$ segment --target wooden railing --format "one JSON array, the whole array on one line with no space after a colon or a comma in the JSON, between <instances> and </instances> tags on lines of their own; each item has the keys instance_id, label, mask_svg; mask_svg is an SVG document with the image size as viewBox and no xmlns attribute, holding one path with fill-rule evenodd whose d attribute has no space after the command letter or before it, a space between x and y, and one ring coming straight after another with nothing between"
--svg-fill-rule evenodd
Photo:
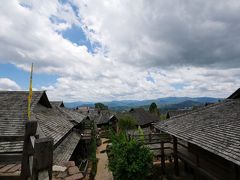
<instances>
[{"instance_id":1,"label":"wooden railing","mask_svg":"<svg viewBox=\"0 0 240 180\"><path fill-rule=\"evenodd\" d=\"M7 163L14 163L18 161L21 161L21 174L18 179L29 179L29 178L33 180L44 179L47 177L51 180L52 178L53 151L53 139L51 138L41 138L36 134L37 130L37 121L27 121L25 127L25 132L24 136L0 136L0 142L9 142L24 141L23 146L23 152L21 153L1 153L0 156L0 162Z\"/></svg>"},{"instance_id":2,"label":"wooden railing","mask_svg":"<svg viewBox=\"0 0 240 180\"><path fill-rule=\"evenodd\" d=\"M134 135L129 134L129 138L133 138L137 140L137 141L141 141L146 146L150 146L155 144L159 144L161 146L157 147L149 147L150 151L159 150L160 155L157 156L161 158L161 169L163 174L165 174L165 159L166 157L165 150L171 149L169 150L173 151L173 147L165 147L165 144L172 144L172 138L170 135L163 133L154 133L150 132L147 134L142 134L144 135L136 134L138 135L134 134ZM170 155L171 156L173 153L170 154Z\"/></svg>"}]
</instances>

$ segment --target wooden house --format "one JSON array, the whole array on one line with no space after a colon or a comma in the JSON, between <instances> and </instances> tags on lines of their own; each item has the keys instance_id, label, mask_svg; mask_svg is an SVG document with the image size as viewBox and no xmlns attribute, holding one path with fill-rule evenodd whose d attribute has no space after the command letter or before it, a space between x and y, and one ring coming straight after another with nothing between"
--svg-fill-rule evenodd
<instances>
[{"instance_id":1,"label":"wooden house","mask_svg":"<svg viewBox=\"0 0 240 180\"><path fill-rule=\"evenodd\" d=\"M101 110L103 111L99 111L99 114L97 118L96 119L96 123L98 128L104 127L107 126L109 127L110 125L116 132L118 129L118 118L114 114L107 110Z\"/></svg>"},{"instance_id":2,"label":"wooden house","mask_svg":"<svg viewBox=\"0 0 240 180\"><path fill-rule=\"evenodd\" d=\"M136 121L138 126L142 126L140 127L143 128L150 127L152 123L160 121L159 120L159 119L156 115L152 114L151 113L147 111L142 108L134 108L130 110L129 113L130 114L133 116Z\"/></svg>"},{"instance_id":3,"label":"wooden house","mask_svg":"<svg viewBox=\"0 0 240 180\"><path fill-rule=\"evenodd\" d=\"M24 137L26 137L26 123L31 122L37 122L36 131L34 137L37 139L51 138L52 142L53 157L52 160L53 165L59 165L71 159L75 149L81 138L81 133L78 126L86 117L78 113L63 107L63 103L50 103L46 94L45 91L34 91L33 93L31 105L31 116L29 121L28 119L27 112L28 92L22 91L0 91L0 104L1 102L0 111L0 178L10 178L7 176L12 176L14 166L8 166L8 164L13 164L17 165L22 164L23 154L24 154L25 142ZM17 174L14 172L16 176L21 174L20 168ZM36 152L37 148L33 151Z\"/></svg>"},{"instance_id":4,"label":"wooden house","mask_svg":"<svg viewBox=\"0 0 240 180\"><path fill-rule=\"evenodd\" d=\"M159 122L160 123L155 124L155 128L162 132L169 134L172 138L174 161L175 175L179 176L179 162L183 162L185 166L185 170L192 173L195 179L209 179L224 180L228 179L235 180L240 180L240 90L238 90L224 101L204 107L200 109L181 115L173 117L168 120ZM184 171L182 168L180 172Z\"/></svg>"}]
</instances>

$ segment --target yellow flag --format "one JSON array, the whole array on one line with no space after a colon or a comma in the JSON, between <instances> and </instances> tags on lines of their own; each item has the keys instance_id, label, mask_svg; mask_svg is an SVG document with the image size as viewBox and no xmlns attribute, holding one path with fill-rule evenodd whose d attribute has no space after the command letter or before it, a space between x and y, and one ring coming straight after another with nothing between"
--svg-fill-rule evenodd
<instances>
[{"instance_id":1,"label":"yellow flag","mask_svg":"<svg viewBox=\"0 0 240 180\"><path fill-rule=\"evenodd\" d=\"M28 103L28 118L30 121L31 111L31 107L32 93L32 80L33 66L33 62L31 66L30 82L29 90Z\"/></svg>"}]
</instances>

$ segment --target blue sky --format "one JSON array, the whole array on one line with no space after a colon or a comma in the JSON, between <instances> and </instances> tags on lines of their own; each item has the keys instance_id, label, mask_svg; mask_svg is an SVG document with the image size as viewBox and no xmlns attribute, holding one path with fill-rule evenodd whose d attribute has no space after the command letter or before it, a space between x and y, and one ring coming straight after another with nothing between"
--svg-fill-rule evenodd
<instances>
[{"instance_id":1,"label":"blue sky","mask_svg":"<svg viewBox=\"0 0 240 180\"><path fill-rule=\"evenodd\" d=\"M19 68L12 64L0 64L0 77L5 78L9 78L14 81L16 82L20 82L18 84L20 85L23 90L27 90L29 87L29 85L30 73L23 70ZM56 82L57 77L56 75L52 75L40 73L35 73L34 71L33 76L33 87L39 89L43 86L48 86ZM31 64L30 65L31 67Z\"/></svg>"},{"instance_id":2,"label":"blue sky","mask_svg":"<svg viewBox=\"0 0 240 180\"><path fill-rule=\"evenodd\" d=\"M29 81L30 73L26 71L17 67L13 64L7 63L1 63L0 66L0 77L5 78L9 78L14 81L18 83L23 90L27 90L29 86ZM95 46L91 44L91 43L87 38L81 28L75 25L72 26L72 27L60 33L63 37L64 38L78 45L83 45L87 47L88 51L92 53L94 52L94 48ZM37 89L41 89L41 87L46 87L56 83L57 78L58 76L57 75L41 73L36 73L34 70L33 75L33 87ZM29 70L31 66L31 62L29 65Z\"/></svg>"},{"instance_id":3,"label":"blue sky","mask_svg":"<svg viewBox=\"0 0 240 180\"><path fill-rule=\"evenodd\" d=\"M141 1L141 3L125 0L95 1L72 1L67 0L55 1L44 0L40 1L29 1L5 0L0 8L0 90L27 90L29 82L29 70L32 62L34 63L33 86L36 90L46 89L51 100L80 101L97 101L143 99L151 99L170 96L184 96L195 97L199 96L226 97L238 88L240 81L240 45L240 32L239 19L240 3L233 0L226 1L222 0L203 0L196 3L191 1L185 2L176 0L170 1Z\"/></svg>"}]
</instances>

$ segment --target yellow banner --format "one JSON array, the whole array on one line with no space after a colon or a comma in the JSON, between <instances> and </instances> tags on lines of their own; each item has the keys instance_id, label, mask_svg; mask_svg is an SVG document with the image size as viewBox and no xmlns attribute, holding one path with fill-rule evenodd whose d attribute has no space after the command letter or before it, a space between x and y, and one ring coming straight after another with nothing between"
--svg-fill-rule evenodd
<instances>
[{"instance_id":1,"label":"yellow banner","mask_svg":"<svg viewBox=\"0 0 240 180\"><path fill-rule=\"evenodd\" d=\"M28 118L30 121L31 112L31 108L32 94L32 80L33 66L33 62L31 66L30 82L29 90L28 103Z\"/></svg>"}]
</instances>

